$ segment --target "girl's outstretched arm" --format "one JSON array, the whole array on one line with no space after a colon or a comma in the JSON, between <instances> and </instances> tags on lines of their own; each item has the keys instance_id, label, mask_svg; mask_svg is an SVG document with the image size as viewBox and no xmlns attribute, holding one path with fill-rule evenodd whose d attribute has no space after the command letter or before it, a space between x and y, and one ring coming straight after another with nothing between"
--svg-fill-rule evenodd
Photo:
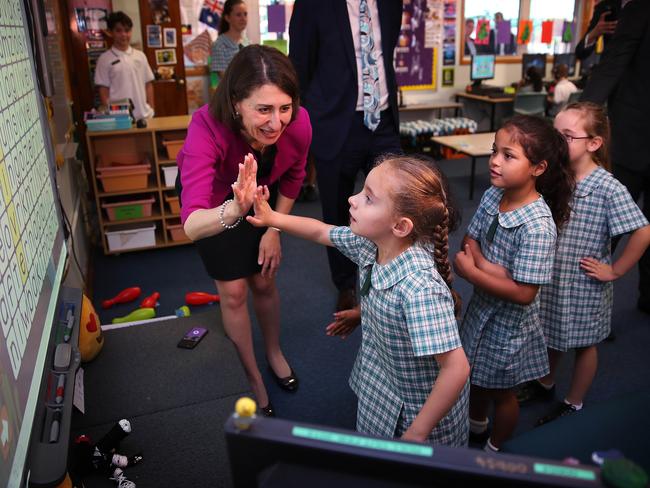
<instances>
[{"instance_id":1,"label":"girl's outstretched arm","mask_svg":"<svg viewBox=\"0 0 650 488\"><path fill-rule=\"evenodd\" d=\"M603 263L596 259L589 257L581 258L580 265L586 274L591 277L603 282L616 280L622 276L637 263L650 244L650 224L638 229L633 232L620 257L611 265Z\"/></svg>"},{"instance_id":2,"label":"girl's outstretched arm","mask_svg":"<svg viewBox=\"0 0 650 488\"><path fill-rule=\"evenodd\" d=\"M275 211L268 205L269 191L267 186L257 188L254 203L255 216L246 216L247 221L257 227L274 227L293 235L328 246L333 245L329 237L329 232L334 226L327 224L315 219L284 214Z\"/></svg>"},{"instance_id":3,"label":"girl's outstretched arm","mask_svg":"<svg viewBox=\"0 0 650 488\"><path fill-rule=\"evenodd\" d=\"M409 440L424 442L431 432L443 417L447 414L458 399L467 381L470 371L469 365L463 349L461 347L434 356L440 367L440 371L431 392L417 416L402 437L403 440Z\"/></svg>"}]
</instances>

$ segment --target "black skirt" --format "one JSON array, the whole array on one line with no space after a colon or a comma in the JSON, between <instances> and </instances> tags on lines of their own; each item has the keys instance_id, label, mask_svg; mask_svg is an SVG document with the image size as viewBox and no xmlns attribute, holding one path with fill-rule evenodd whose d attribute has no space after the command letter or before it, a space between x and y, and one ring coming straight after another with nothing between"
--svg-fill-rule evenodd
<instances>
[{"instance_id":1,"label":"black skirt","mask_svg":"<svg viewBox=\"0 0 650 488\"><path fill-rule=\"evenodd\" d=\"M208 274L212 279L220 281L229 281L254 275L261 272L262 267L258 264L259 246L261 239L267 228L263 227L259 228L253 226L244 219L233 229L226 229L219 234L195 241L196 246ZM278 183L269 188L271 194L269 203L273 208L277 199ZM251 208L248 215L253 215L255 211ZM231 193L227 198L233 198Z\"/></svg>"},{"instance_id":2,"label":"black skirt","mask_svg":"<svg viewBox=\"0 0 650 488\"><path fill-rule=\"evenodd\" d=\"M262 237L267 229L254 227L243 218L239 225L233 229L225 229L219 234L194 241L209 277L219 281L230 281L254 275L261 272L262 266L258 265L259 245ZM265 178L270 175L277 151L277 146L271 145L263 154L257 151L252 150L258 163L258 178ZM270 196L269 203L274 208L277 200L279 182L269 185ZM181 193L182 189L179 171L175 184L181 207L182 205ZM225 199L233 199L233 193L231 192ZM252 207L247 215L255 214Z\"/></svg>"}]
</instances>

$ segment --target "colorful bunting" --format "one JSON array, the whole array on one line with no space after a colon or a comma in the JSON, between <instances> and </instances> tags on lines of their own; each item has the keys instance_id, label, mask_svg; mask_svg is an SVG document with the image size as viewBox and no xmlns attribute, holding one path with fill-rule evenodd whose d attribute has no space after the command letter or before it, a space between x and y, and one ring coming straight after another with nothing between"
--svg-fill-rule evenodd
<instances>
[{"instance_id":1,"label":"colorful bunting","mask_svg":"<svg viewBox=\"0 0 650 488\"><path fill-rule=\"evenodd\" d=\"M549 44L552 43L553 31L553 23L552 19L547 21L543 21L542 24L542 29L541 42Z\"/></svg>"},{"instance_id":2,"label":"colorful bunting","mask_svg":"<svg viewBox=\"0 0 650 488\"><path fill-rule=\"evenodd\" d=\"M490 21L487 19L479 19L478 22L477 29L476 38L474 42L477 45L485 45L489 44Z\"/></svg>"},{"instance_id":3,"label":"colorful bunting","mask_svg":"<svg viewBox=\"0 0 650 488\"><path fill-rule=\"evenodd\" d=\"M532 20L520 20L519 25L517 41L518 44L528 44L532 38L533 28L533 24Z\"/></svg>"}]
</instances>

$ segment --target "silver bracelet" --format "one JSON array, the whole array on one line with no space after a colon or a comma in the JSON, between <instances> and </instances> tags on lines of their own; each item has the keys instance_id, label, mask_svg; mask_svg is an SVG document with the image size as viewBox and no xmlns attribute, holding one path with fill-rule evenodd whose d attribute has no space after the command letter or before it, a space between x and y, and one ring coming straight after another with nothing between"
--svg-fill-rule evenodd
<instances>
[{"instance_id":1,"label":"silver bracelet","mask_svg":"<svg viewBox=\"0 0 650 488\"><path fill-rule=\"evenodd\" d=\"M224 222L224 213L227 206L228 205L233 202L233 199L228 199L223 202L219 214L219 218L221 226L226 229L232 229L236 227L240 224L242 220L242 216L239 217L234 223L229 225Z\"/></svg>"}]
</instances>

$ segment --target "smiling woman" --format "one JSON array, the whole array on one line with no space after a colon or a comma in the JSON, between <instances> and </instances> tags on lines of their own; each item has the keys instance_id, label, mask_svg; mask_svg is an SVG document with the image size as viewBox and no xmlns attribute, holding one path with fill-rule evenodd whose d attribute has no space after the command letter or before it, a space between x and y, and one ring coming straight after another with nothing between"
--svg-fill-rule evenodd
<instances>
[{"instance_id":1,"label":"smiling woman","mask_svg":"<svg viewBox=\"0 0 650 488\"><path fill-rule=\"evenodd\" d=\"M299 107L299 94L297 77L290 61L279 50L265 46L253 45L244 48L233 58L209 105L201 108L193 116L184 146L178 155L179 176L177 183L185 232L195 243L208 274L214 279L221 298L221 310L225 330L235 344L255 395L265 415L272 415L273 411L253 353L250 318L247 307L247 297L249 288L266 343L266 354L271 370L282 388L294 392L298 385L297 377L285 359L279 344L279 297L274 278L281 260L280 236L277 229L257 229L241 218L250 211L252 200L245 201L238 195L233 195L233 188L241 188L240 165L248 153L252 154L258 162L257 184L268 186L272 193L271 201L278 212L289 213L300 190L305 174L306 159L311 140L311 125L306 111ZM237 179L237 186L230 185Z\"/></svg>"}]
</instances>

